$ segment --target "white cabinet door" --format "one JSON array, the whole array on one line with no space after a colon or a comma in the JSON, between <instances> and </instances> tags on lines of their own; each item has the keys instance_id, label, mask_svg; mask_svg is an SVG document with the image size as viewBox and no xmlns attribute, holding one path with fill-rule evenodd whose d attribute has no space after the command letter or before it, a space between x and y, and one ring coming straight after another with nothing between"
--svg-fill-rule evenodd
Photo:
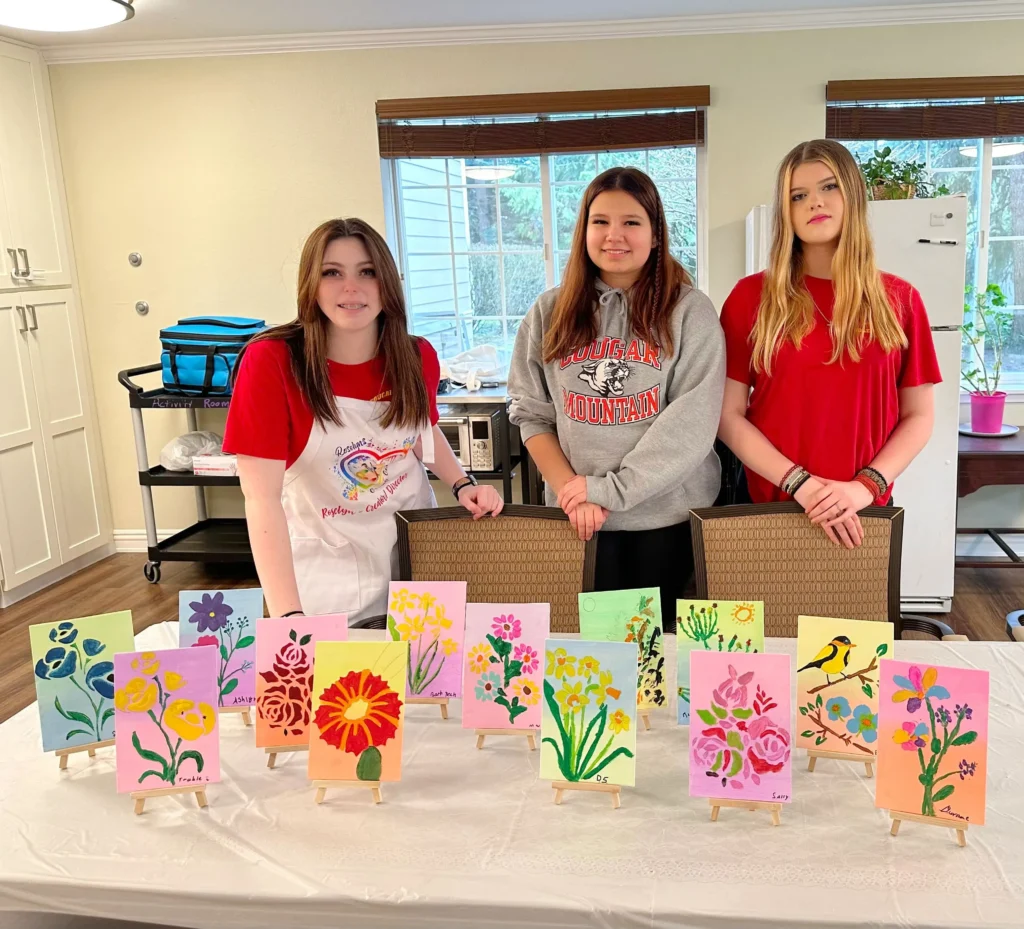
<instances>
[{"instance_id":1,"label":"white cabinet door","mask_svg":"<svg viewBox=\"0 0 1024 929\"><path fill-rule=\"evenodd\" d=\"M61 565L61 557L54 518L46 456L32 373L28 329L32 320L22 304L10 295L0 300L0 558L2 562L4 588L9 590Z\"/></svg>"},{"instance_id":2,"label":"white cabinet door","mask_svg":"<svg viewBox=\"0 0 1024 929\"><path fill-rule=\"evenodd\" d=\"M88 396L88 382L84 369L87 361L80 338L76 311L71 290L62 290L19 295L25 303L29 328L27 335L40 419L43 445L49 469L51 490L62 564L84 554L109 541L103 504L104 482L100 469L99 439Z\"/></svg>"},{"instance_id":3,"label":"white cabinet door","mask_svg":"<svg viewBox=\"0 0 1024 929\"><path fill-rule=\"evenodd\" d=\"M61 181L59 177L52 124L48 82L38 53L26 48L0 43L0 182L3 186L0 202L5 208L10 241L3 242L2 262L11 263L7 248L17 248L22 272L30 268L33 274L27 279L4 274L0 287L71 286Z\"/></svg>"}]
</instances>

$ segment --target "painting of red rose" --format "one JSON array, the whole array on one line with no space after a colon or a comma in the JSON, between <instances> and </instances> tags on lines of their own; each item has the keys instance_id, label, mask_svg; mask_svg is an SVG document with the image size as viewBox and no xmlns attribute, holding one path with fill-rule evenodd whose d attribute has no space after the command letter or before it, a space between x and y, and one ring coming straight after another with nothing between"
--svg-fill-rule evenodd
<instances>
[{"instance_id":1,"label":"painting of red rose","mask_svg":"<svg viewBox=\"0 0 1024 929\"><path fill-rule=\"evenodd\" d=\"M343 614L318 616L296 616L258 620L256 631L256 745L263 748L308 745L312 700L313 673L315 646L318 641L345 641L347 637L347 617Z\"/></svg>"}]
</instances>

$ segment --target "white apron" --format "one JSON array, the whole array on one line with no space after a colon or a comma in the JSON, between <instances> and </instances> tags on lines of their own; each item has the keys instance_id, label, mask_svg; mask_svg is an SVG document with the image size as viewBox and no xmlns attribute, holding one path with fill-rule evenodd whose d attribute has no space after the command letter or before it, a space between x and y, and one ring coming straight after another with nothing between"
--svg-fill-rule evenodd
<instances>
[{"instance_id":1,"label":"white apron","mask_svg":"<svg viewBox=\"0 0 1024 929\"><path fill-rule=\"evenodd\" d=\"M421 437L423 462L434 462L432 429L382 428L379 421L380 403L335 397L344 426L328 423L326 430L315 421L302 455L285 471L282 500L287 520L300 602L306 616L345 612L351 620L385 613L389 581L397 575L396 511L437 506L423 463L413 450Z\"/></svg>"}]
</instances>

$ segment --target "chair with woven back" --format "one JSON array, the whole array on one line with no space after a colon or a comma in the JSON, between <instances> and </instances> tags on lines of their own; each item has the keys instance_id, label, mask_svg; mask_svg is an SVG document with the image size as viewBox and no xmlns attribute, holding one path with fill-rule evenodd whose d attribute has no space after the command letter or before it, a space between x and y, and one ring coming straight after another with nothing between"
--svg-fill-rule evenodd
<instances>
[{"instance_id":1,"label":"chair with woven back","mask_svg":"<svg viewBox=\"0 0 1024 929\"><path fill-rule=\"evenodd\" d=\"M519 505L507 505L499 516L476 520L462 507L406 511L395 514L398 526L399 581L467 581L467 602L512 603L551 603L551 632L579 632L578 593L593 590L596 556L596 539L582 543L561 509Z\"/></svg>"},{"instance_id":2,"label":"chair with woven back","mask_svg":"<svg viewBox=\"0 0 1024 929\"><path fill-rule=\"evenodd\" d=\"M892 622L897 640L908 630L950 640L967 640L940 621L927 617L903 615L900 610L900 580L904 510L894 507L870 507L859 514L865 537L861 546L850 551L829 541L819 527L812 524L797 503L726 506L691 511L691 519L698 599L764 601L765 636L796 637L798 616L806 615Z\"/></svg>"}]
</instances>

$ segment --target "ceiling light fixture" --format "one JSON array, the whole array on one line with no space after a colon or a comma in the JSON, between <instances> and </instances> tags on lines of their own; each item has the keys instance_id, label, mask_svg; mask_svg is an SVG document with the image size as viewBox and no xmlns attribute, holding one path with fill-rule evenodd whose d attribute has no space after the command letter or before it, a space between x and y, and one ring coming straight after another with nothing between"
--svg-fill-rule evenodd
<instances>
[{"instance_id":1,"label":"ceiling light fixture","mask_svg":"<svg viewBox=\"0 0 1024 929\"><path fill-rule=\"evenodd\" d=\"M66 32L87 30L120 23L134 17L133 0L0 0L0 26L34 31L55 32Z\"/></svg>"},{"instance_id":2,"label":"ceiling light fixture","mask_svg":"<svg viewBox=\"0 0 1024 929\"><path fill-rule=\"evenodd\" d=\"M479 165L467 165L464 170L467 177L474 180L483 181L493 181L506 179L512 176L516 173L516 167L512 165L499 165L495 166Z\"/></svg>"}]
</instances>

